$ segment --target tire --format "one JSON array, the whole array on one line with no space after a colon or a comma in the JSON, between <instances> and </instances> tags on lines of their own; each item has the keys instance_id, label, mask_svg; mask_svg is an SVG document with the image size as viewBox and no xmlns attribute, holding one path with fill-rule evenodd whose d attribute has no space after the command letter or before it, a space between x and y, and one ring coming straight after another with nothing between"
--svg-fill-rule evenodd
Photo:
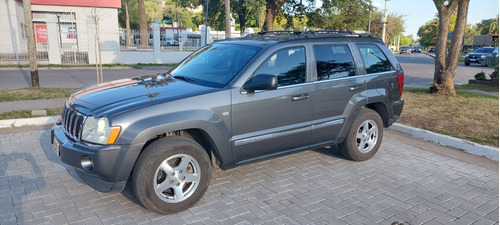
<instances>
[{"instance_id":1,"label":"tire","mask_svg":"<svg viewBox=\"0 0 500 225\"><path fill-rule=\"evenodd\" d=\"M339 144L339 148L342 155L348 159L356 161L362 161L370 159L378 150L383 137L383 124L380 115L376 112L370 109L362 108L360 112L357 115L343 142Z\"/></svg>"},{"instance_id":2,"label":"tire","mask_svg":"<svg viewBox=\"0 0 500 225\"><path fill-rule=\"evenodd\" d=\"M470 66L470 63L466 62L465 63L464 62L465 66Z\"/></svg>"},{"instance_id":3,"label":"tire","mask_svg":"<svg viewBox=\"0 0 500 225\"><path fill-rule=\"evenodd\" d=\"M187 138L175 136L163 138L154 142L145 149L137 161L132 174L132 184L134 192L138 199L144 207L152 211L163 214L169 214L179 212L187 209L196 204L202 197L208 188L211 177L211 169L210 160L205 150L197 143Z\"/></svg>"}]
</instances>

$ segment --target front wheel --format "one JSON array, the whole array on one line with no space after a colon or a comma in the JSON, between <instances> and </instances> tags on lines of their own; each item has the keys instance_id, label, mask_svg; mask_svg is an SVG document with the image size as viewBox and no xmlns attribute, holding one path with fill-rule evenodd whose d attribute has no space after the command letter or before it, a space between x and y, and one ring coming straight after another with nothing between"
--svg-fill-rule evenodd
<instances>
[{"instance_id":1,"label":"front wheel","mask_svg":"<svg viewBox=\"0 0 500 225\"><path fill-rule=\"evenodd\" d=\"M134 192L138 199L144 207L158 213L167 214L179 212L188 209L199 201L206 191L209 185L211 174L210 160L205 150L197 143L187 138L181 137L166 137L156 141L146 148L139 158L134 168L132 179Z\"/></svg>"},{"instance_id":2,"label":"front wheel","mask_svg":"<svg viewBox=\"0 0 500 225\"><path fill-rule=\"evenodd\" d=\"M378 150L382 140L383 134L383 125L382 120L377 112L369 109L363 108L357 115L343 142L339 144L341 154L348 159L356 161L362 161L370 159Z\"/></svg>"}]
</instances>

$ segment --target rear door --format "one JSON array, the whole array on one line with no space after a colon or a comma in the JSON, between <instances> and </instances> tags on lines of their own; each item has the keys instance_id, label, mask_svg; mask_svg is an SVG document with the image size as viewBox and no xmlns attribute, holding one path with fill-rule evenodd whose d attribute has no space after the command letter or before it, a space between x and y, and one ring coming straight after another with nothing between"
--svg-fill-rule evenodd
<instances>
[{"instance_id":1,"label":"rear door","mask_svg":"<svg viewBox=\"0 0 500 225\"><path fill-rule=\"evenodd\" d=\"M316 81L314 82L313 125L313 129L311 139L311 144L314 145L328 144L335 140L339 134L347 118L355 107L359 107L358 104L364 104L365 98L364 93L366 89L365 79L357 69L355 62L350 45L346 43L340 43L338 44L318 44L313 47L316 67Z\"/></svg>"},{"instance_id":2,"label":"rear door","mask_svg":"<svg viewBox=\"0 0 500 225\"><path fill-rule=\"evenodd\" d=\"M297 149L309 145L311 128L312 106L312 84L307 82L306 69L306 53L304 45L280 49L271 54L259 67L253 74L272 74L278 76L279 89L266 91L256 91L255 93L233 92L232 117L233 136L232 140L234 157L239 161L275 153L280 151Z\"/></svg>"}]
</instances>

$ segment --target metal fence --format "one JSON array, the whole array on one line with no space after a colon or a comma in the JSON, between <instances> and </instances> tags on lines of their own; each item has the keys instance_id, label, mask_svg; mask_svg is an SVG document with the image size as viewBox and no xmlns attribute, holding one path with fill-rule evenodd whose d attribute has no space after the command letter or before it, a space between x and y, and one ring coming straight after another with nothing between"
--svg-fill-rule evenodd
<instances>
[{"instance_id":1,"label":"metal fence","mask_svg":"<svg viewBox=\"0 0 500 225\"><path fill-rule=\"evenodd\" d=\"M3 37L1 42L0 40L0 64L23 64L29 61L27 41L27 37L25 33L24 29L11 29L3 27L0 27L0 32ZM36 45L36 51L37 49L36 57L39 62L48 62L48 57L46 41L47 36L38 37L41 42ZM45 44L42 42L45 41ZM45 38L45 40L41 39Z\"/></svg>"}]
</instances>

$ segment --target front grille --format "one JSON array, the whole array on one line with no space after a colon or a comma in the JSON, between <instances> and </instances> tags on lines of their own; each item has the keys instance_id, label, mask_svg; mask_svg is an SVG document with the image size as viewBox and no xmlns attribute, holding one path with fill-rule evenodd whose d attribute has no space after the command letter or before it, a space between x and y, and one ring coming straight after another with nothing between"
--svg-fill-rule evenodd
<instances>
[{"instance_id":1,"label":"front grille","mask_svg":"<svg viewBox=\"0 0 500 225\"><path fill-rule=\"evenodd\" d=\"M62 121L65 132L68 136L76 141L79 141L81 136L81 132L84 120L85 120L85 116L79 113L68 106L63 107L62 117Z\"/></svg>"}]
</instances>

